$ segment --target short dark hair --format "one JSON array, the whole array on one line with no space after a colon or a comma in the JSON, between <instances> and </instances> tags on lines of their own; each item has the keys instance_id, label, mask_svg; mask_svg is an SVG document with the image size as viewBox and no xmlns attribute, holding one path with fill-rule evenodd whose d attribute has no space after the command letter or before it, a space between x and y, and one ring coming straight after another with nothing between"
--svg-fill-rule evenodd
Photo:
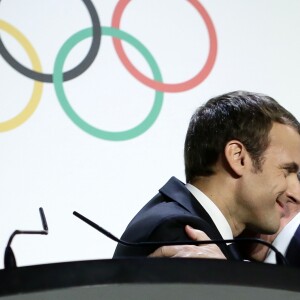
<instances>
[{"instance_id":1,"label":"short dark hair","mask_svg":"<svg viewBox=\"0 0 300 300\"><path fill-rule=\"evenodd\" d=\"M214 167L221 153L223 153L226 143L232 140L239 140L250 154L255 170L260 170L263 158L263 154L269 144L269 133L274 122L288 125L294 128L300 134L300 125L296 118L276 101L272 98L266 95L244 91L234 91L211 99L205 104L198 108L191 118L186 137L184 153L185 165L186 181L190 182L195 178L201 176L209 176L214 174L213 166Z\"/></svg>"}]
</instances>

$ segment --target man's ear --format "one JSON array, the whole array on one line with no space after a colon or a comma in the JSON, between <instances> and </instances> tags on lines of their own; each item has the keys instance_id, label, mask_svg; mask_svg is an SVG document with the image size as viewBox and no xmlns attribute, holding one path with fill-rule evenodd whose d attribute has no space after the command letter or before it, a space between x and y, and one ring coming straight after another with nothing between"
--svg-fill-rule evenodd
<instances>
[{"instance_id":1,"label":"man's ear","mask_svg":"<svg viewBox=\"0 0 300 300\"><path fill-rule=\"evenodd\" d=\"M248 157L248 153L246 150L244 144L237 140L232 140L227 143L225 147L224 152L225 158L229 167L233 173L237 176L242 176L244 172L245 168L245 161L246 161Z\"/></svg>"}]
</instances>

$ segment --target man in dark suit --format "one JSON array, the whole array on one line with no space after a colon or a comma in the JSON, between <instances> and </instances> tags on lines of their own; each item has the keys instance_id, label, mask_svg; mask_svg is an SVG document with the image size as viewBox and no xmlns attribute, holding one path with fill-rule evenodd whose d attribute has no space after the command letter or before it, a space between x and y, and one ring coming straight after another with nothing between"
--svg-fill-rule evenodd
<instances>
[{"instance_id":1,"label":"man in dark suit","mask_svg":"<svg viewBox=\"0 0 300 300\"><path fill-rule=\"evenodd\" d=\"M244 236L257 237L273 244L282 255L284 255L289 265L295 267L300 267L300 192L299 173L298 176L287 176L287 188L284 195L286 199L284 206L284 212L281 217L279 230L274 235L257 234L252 232L251 234L244 234ZM190 246L192 245L174 246L164 246L157 249L149 256L153 257L172 257L203 258L226 259L226 258L215 244L206 244L208 245ZM276 263L275 253L266 246L261 244L246 244L244 248L243 247L244 258L248 260L263 261L267 263ZM192 240L199 241L208 240L209 237L201 231L190 228L185 228L188 235Z\"/></svg>"},{"instance_id":2,"label":"man in dark suit","mask_svg":"<svg viewBox=\"0 0 300 300\"><path fill-rule=\"evenodd\" d=\"M187 185L173 177L169 181L149 203L145 205L129 224L121 238L127 241L139 242L191 240L185 232L185 224L204 231L210 239L228 239L239 235L244 229L249 228L258 232L267 233L273 233L278 230L280 217L283 213L283 206L286 200L284 194L287 188L287 177L296 176L300 166L300 125L296 119L273 99L265 95L240 91L215 97L199 108L192 117L186 137L185 146L185 168ZM148 256L156 247L135 248L118 245L113 257ZM225 246L220 246L223 253L228 259L234 259L233 253Z\"/></svg>"}]
</instances>

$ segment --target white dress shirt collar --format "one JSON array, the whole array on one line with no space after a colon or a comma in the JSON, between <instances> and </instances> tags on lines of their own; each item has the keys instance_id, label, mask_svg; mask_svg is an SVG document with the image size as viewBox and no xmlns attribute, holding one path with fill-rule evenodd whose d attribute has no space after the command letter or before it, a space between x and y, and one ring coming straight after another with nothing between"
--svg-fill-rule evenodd
<instances>
[{"instance_id":1,"label":"white dress shirt collar","mask_svg":"<svg viewBox=\"0 0 300 300\"><path fill-rule=\"evenodd\" d=\"M220 210L211 199L210 199L202 192L199 189L192 185L188 183L186 187L198 201L203 207L210 216L212 219L218 230L223 238L224 239L233 239L233 234L230 226L226 219Z\"/></svg>"}]
</instances>

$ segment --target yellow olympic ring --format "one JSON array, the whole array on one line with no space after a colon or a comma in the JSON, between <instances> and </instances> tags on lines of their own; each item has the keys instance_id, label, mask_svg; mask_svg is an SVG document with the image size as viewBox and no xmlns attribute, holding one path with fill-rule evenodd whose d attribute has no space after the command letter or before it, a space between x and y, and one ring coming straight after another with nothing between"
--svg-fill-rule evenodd
<instances>
[{"instance_id":1,"label":"yellow olympic ring","mask_svg":"<svg viewBox=\"0 0 300 300\"><path fill-rule=\"evenodd\" d=\"M25 108L16 116L6 121L0 123L0 132L7 131L15 128L23 123L33 114L37 107L40 101L42 93L43 86L42 82L35 81L33 91L29 102ZM31 61L32 67L35 71L40 71L42 70L40 61L36 52L33 47L23 34L14 27L6 22L0 19L0 29L2 29L8 33L16 39L23 47L29 57Z\"/></svg>"}]
</instances>

